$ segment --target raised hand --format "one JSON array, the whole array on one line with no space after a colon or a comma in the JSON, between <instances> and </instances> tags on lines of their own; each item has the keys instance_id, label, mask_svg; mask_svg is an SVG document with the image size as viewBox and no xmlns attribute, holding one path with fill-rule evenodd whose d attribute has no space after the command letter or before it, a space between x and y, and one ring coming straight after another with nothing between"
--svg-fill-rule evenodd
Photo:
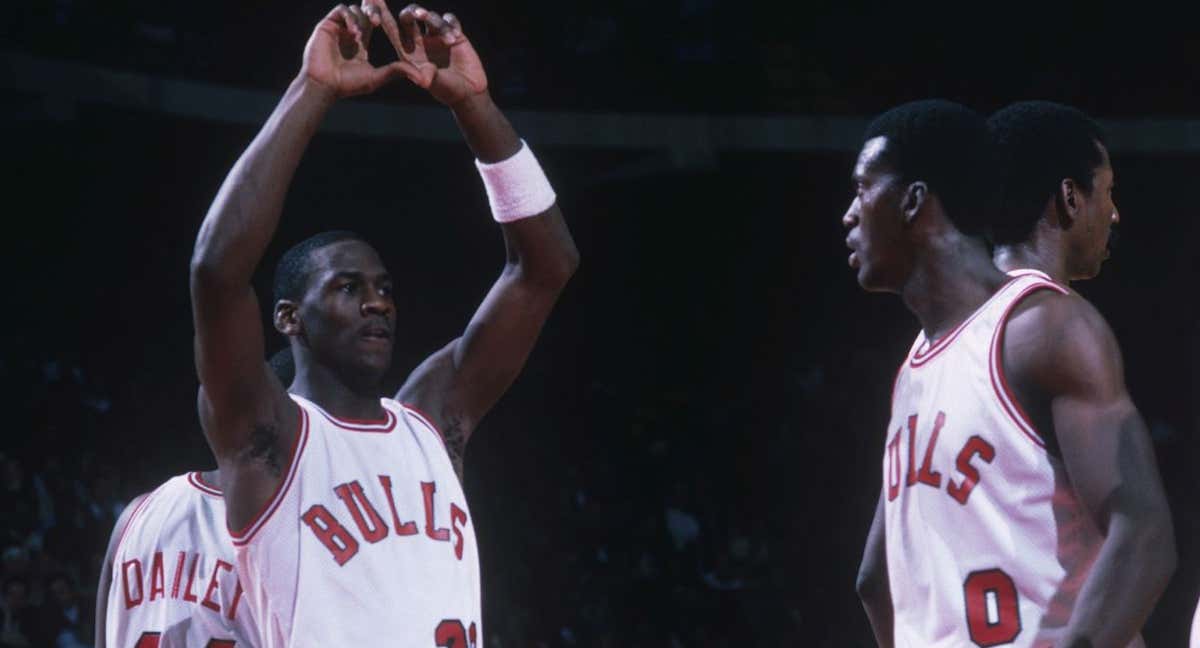
<instances>
[{"instance_id":1,"label":"raised hand","mask_svg":"<svg viewBox=\"0 0 1200 648\"><path fill-rule=\"evenodd\" d=\"M382 21L379 12L338 5L317 25L305 48L302 67L302 75L328 89L338 98L370 93L395 78L409 75L414 67L402 61L379 67L374 66L368 61L367 48L371 32Z\"/></svg>"},{"instance_id":2,"label":"raised hand","mask_svg":"<svg viewBox=\"0 0 1200 648\"><path fill-rule=\"evenodd\" d=\"M440 102L450 107L487 91L487 79L481 61L462 29L460 21L451 12L440 15L415 4L407 5L395 19L388 9L385 0L362 0L363 11L373 17L378 16L385 33L398 54L406 76L415 84L426 89Z\"/></svg>"}]
</instances>

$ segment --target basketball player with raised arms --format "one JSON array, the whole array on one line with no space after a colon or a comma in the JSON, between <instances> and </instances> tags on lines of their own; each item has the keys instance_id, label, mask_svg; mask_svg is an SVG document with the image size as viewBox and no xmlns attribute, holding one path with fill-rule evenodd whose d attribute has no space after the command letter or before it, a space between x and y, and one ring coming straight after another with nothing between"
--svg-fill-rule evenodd
<instances>
[{"instance_id":1,"label":"basketball player with raised arms","mask_svg":"<svg viewBox=\"0 0 1200 648\"><path fill-rule=\"evenodd\" d=\"M262 646L477 646L482 643L480 577L473 520L456 473L469 435L517 376L579 259L551 188L535 158L491 100L484 70L457 18L410 5L395 18L379 0L360 7L337 6L318 25L307 43L300 72L271 116L227 176L199 231L191 263L200 418L218 464L245 600L262 629ZM293 172L327 111L339 98L367 93L402 75L450 108L476 160L506 245L506 263L466 330L415 368L394 398L380 398L380 381L391 363L393 339L413 313L396 313L391 290L406 279L389 275L374 247L351 233L334 231L313 237L284 253L275 275L274 326L290 340L296 377L287 391L263 361L264 335L251 277L277 227ZM400 54L400 61L376 68L367 60L365 37L381 25ZM397 210L379 217L402 220L428 216L403 212L397 195ZM394 241L402 249L414 241Z\"/></svg>"},{"instance_id":2,"label":"basketball player with raised arms","mask_svg":"<svg viewBox=\"0 0 1200 648\"><path fill-rule=\"evenodd\" d=\"M1174 563L1171 528L1148 434L1126 391L1114 338L1094 308L1035 272L1009 277L994 266L983 235L995 222L1000 188L991 138L983 118L955 103L932 101L902 105L877 118L869 127L853 173L856 195L844 217L851 264L863 289L898 293L923 328L896 375L882 467L882 492L856 585L881 646L1123 646L1140 643L1137 634ZM1152 551L1165 553L1167 559L1142 562Z\"/></svg>"},{"instance_id":3,"label":"basketball player with raised arms","mask_svg":"<svg viewBox=\"0 0 1200 648\"><path fill-rule=\"evenodd\" d=\"M154 648L205 646L209 648L251 647L259 645L259 631L242 599L243 589L234 569L236 559L228 531L219 470L189 472L172 478L154 490L135 497L124 510L113 529L98 583L95 630L95 646ZM291 383L294 372L290 349L283 349L270 358L268 364L281 383Z\"/></svg>"}]
</instances>

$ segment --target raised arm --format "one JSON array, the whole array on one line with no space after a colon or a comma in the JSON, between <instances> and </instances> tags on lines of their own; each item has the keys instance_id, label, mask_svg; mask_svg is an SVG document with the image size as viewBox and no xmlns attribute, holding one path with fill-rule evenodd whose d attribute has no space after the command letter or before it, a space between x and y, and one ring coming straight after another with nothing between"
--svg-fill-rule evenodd
<instances>
[{"instance_id":1,"label":"raised arm","mask_svg":"<svg viewBox=\"0 0 1200 648\"><path fill-rule=\"evenodd\" d=\"M1061 646L1125 646L1137 635L1165 587L1176 565L1176 552L1171 519L1147 428L1125 388L1121 355L1112 332L1100 314L1079 296L1047 295L1031 297L1032 304L1016 313L1009 324L1004 347L1005 368L1027 391L1043 395L1045 403L1071 484L1104 536L1104 543L1087 579L1081 589Z\"/></svg>"},{"instance_id":2,"label":"raised arm","mask_svg":"<svg viewBox=\"0 0 1200 648\"><path fill-rule=\"evenodd\" d=\"M210 445L226 477L229 523L237 529L266 502L281 477L281 461L295 436L299 414L280 383L264 362L264 338L258 301L251 285L251 277L276 229L287 190L302 155L329 107L338 98L372 91L391 78L415 71L406 61L375 69L367 60L364 42L373 22L360 10L337 6L317 25L305 48L302 70L254 140L229 172L200 228L191 263L191 290L195 330L195 359L201 384L199 399L200 418Z\"/></svg>"},{"instance_id":3,"label":"raised arm","mask_svg":"<svg viewBox=\"0 0 1200 648\"><path fill-rule=\"evenodd\" d=\"M400 13L397 23L384 19L383 27L403 54L425 71L419 78L428 79L427 88L433 96L450 108L487 181L494 214L500 221L506 247L506 260L499 277L471 319L462 335L424 361L409 377L396 397L424 409L439 424L453 461L459 464L469 434L517 377L557 299L578 264L578 253L549 186L507 119L490 99L483 67L453 14L439 15L412 4ZM371 6L383 6L380 0L370 0ZM422 36L418 24L425 24L426 34Z\"/></svg>"},{"instance_id":4,"label":"raised arm","mask_svg":"<svg viewBox=\"0 0 1200 648\"><path fill-rule=\"evenodd\" d=\"M125 508L114 525L105 554L96 591L96 602L94 632L94 647L99 648L104 648L106 643L108 599L114 572L113 563L117 548L124 531L134 513L149 493L143 493L132 500Z\"/></svg>"},{"instance_id":5,"label":"raised arm","mask_svg":"<svg viewBox=\"0 0 1200 648\"><path fill-rule=\"evenodd\" d=\"M893 644L893 612L887 568L885 532L885 500L882 491L870 529L856 581L856 589L865 610L878 646L882 648L891 648Z\"/></svg>"}]
</instances>

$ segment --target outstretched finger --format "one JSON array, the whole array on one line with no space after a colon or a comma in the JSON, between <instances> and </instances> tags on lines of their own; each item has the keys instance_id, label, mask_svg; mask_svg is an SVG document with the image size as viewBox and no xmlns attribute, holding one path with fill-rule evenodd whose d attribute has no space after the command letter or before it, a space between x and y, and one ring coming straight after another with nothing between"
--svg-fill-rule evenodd
<instances>
[{"instance_id":1,"label":"outstretched finger","mask_svg":"<svg viewBox=\"0 0 1200 648\"><path fill-rule=\"evenodd\" d=\"M401 11L398 18L405 53L424 53L424 43L420 25L420 19L417 14L418 11L428 13L418 5L411 4Z\"/></svg>"},{"instance_id":2,"label":"outstretched finger","mask_svg":"<svg viewBox=\"0 0 1200 648\"><path fill-rule=\"evenodd\" d=\"M435 35L447 44L453 44L454 38L451 25L438 14L427 10L421 7L414 9L414 16L419 20L425 23L427 27L426 36Z\"/></svg>"},{"instance_id":3,"label":"outstretched finger","mask_svg":"<svg viewBox=\"0 0 1200 648\"><path fill-rule=\"evenodd\" d=\"M452 13L447 13L443 15L443 19L449 26L449 37L446 41L447 45L453 45L466 39L460 22L456 15Z\"/></svg>"},{"instance_id":4,"label":"outstretched finger","mask_svg":"<svg viewBox=\"0 0 1200 648\"><path fill-rule=\"evenodd\" d=\"M372 26L377 27L381 26L382 21L381 14L382 12L379 10L378 6L369 0L363 0L363 1L359 8L361 11L367 18Z\"/></svg>"},{"instance_id":5,"label":"outstretched finger","mask_svg":"<svg viewBox=\"0 0 1200 648\"><path fill-rule=\"evenodd\" d=\"M353 37L355 41L361 43L363 35L362 30L357 20L346 5L340 3L329 16L337 23L346 30Z\"/></svg>"},{"instance_id":6,"label":"outstretched finger","mask_svg":"<svg viewBox=\"0 0 1200 648\"><path fill-rule=\"evenodd\" d=\"M360 36L360 40L363 50L363 54L365 57L365 49L369 46L370 40L374 27L369 17L364 13L360 7L351 4L348 9L359 29Z\"/></svg>"},{"instance_id":7,"label":"outstretched finger","mask_svg":"<svg viewBox=\"0 0 1200 648\"><path fill-rule=\"evenodd\" d=\"M362 4L365 10L369 9L376 16L378 20L377 24L381 25L387 38L398 56L403 56L401 32L394 16L388 8L385 0L363 0Z\"/></svg>"}]
</instances>

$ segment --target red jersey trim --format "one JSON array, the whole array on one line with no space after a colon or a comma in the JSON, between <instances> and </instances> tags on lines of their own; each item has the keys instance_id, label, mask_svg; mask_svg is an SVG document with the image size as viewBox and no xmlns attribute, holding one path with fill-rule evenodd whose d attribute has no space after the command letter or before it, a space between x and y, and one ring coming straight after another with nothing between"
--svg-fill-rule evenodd
<instances>
[{"instance_id":1,"label":"red jersey trim","mask_svg":"<svg viewBox=\"0 0 1200 648\"><path fill-rule=\"evenodd\" d=\"M1017 277L1011 277L1002 285L982 304L967 318L948 333L931 345L927 338L923 345L924 349L918 347L909 361L909 365L914 368L922 366L937 356L952 344L966 327L987 309L989 305L1012 286Z\"/></svg>"},{"instance_id":2,"label":"red jersey trim","mask_svg":"<svg viewBox=\"0 0 1200 648\"><path fill-rule=\"evenodd\" d=\"M1053 282L1042 280L1025 288L1014 298L1001 315L992 339L989 357L989 374L994 392L1004 411L1014 423L1030 440L1043 449L1046 447L1043 436L1037 431L1031 419L1021 406L1010 387L1003 369L1002 349L1008 318L1014 308L1027 296L1040 290L1051 290L1064 294L1069 294L1066 290Z\"/></svg>"},{"instance_id":3,"label":"red jersey trim","mask_svg":"<svg viewBox=\"0 0 1200 648\"><path fill-rule=\"evenodd\" d=\"M237 531L228 529L235 546L243 546L250 542L261 528L268 522L280 505L295 478L298 471L298 466L309 436L309 416L307 411L304 407L297 403L300 412L299 429L290 454L288 464L288 471L285 477L276 487L276 491L268 500L263 509L247 523L243 529Z\"/></svg>"},{"instance_id":4,"label":"red jersey trim","mask_svg":"<svg viewBox=\"0 0 1200 648\"><path fill-rule=\"evenodd\" d=\"M223 493L220 489L204 482L201 471L194 471L187 474L187 479L188 483L203 493L211 496L222 497Z\"/></svg>"},{"instance_id":5,"label":"red jersey trim","mask_svg":"<svg viewBox=\"0 0 1200 648\"><path fill-rule=\"evenodd\" d=\"M441 442L445 447L445 439L439 428L433 423L431 418L412 405L405 403L400 403L401 407L408 413L415 417L427 427L434 432Z\"/></svg>"},{"instance_id":6,"label":"red jersey trim","mask_svg":"<svg viewBox=\"0 0 1200 648\"><path fill-rule=\"evenodd\" d=\"M112 558L115 561L120 555L126 535L134 523L138 516L145 508L147 504L152 498L165 484L165 483L147 494L142 499L130 515L125 525L122 529L116 546Z\"/></svg>"},{"instance_id":7,"label":"red jersey trim","mask_svg":"<svg viewBox=\"0 0 1200 648\"><path fill-rule=\"evenodd\" d=\"M1040 270L1029 268L1017 268L1005 273L1012 277L1035 276L1043 280L1052 283L1056 283L1048 274Z\"/></svg>"},{"instance_id":8,"label":"red jersey trim","mask_svg":"<svg viewBox=\"0 0 1200 648\"><path fill-rule=\"evenodd\" d=\"M384 419L378 420L349 419L336 417L326 411L317 404L316 409L328 420L337 427L349 431L375 433L389 433L395 428L397 417L391 410L386 407L384 409L386 415Z\"/></svg>"}]
</instances>

